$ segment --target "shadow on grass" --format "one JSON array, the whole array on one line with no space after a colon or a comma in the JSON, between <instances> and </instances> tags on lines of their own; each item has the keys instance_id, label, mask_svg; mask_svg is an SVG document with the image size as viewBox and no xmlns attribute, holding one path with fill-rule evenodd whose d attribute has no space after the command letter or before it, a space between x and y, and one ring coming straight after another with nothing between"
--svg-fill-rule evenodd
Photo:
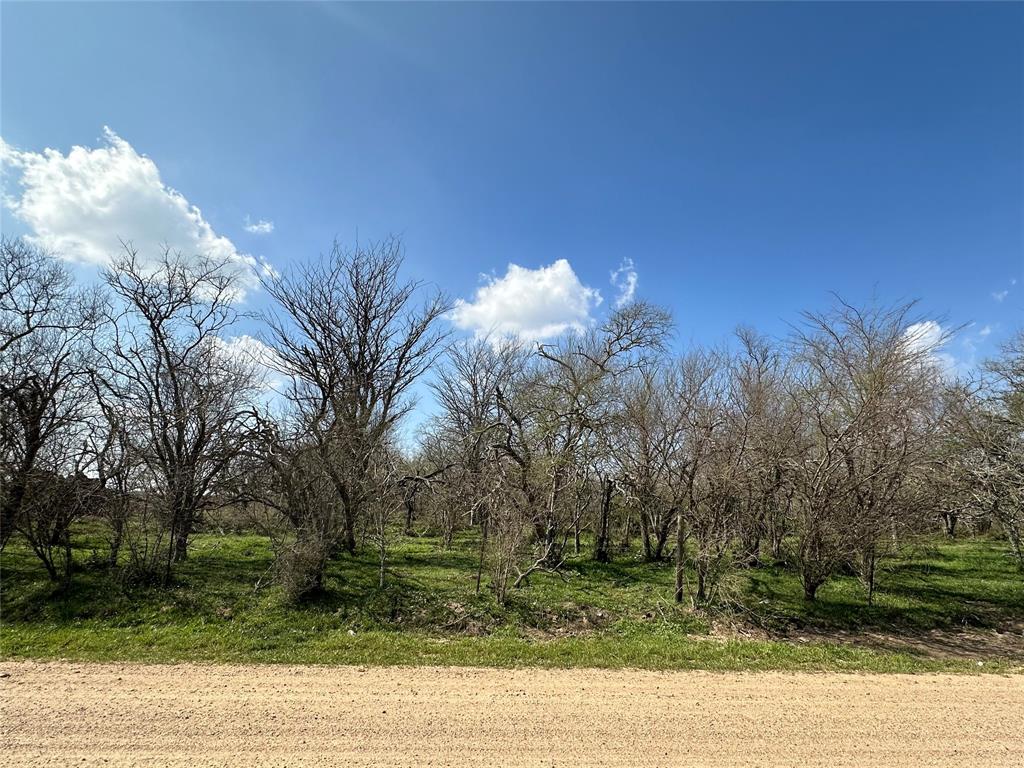
<instances>
[{"instance_id":1,"label":"shadow on grass","mask_svg":"<svg viewBox=\"0 0 1024 768\"><path fill-rule=\"evenodd\" d=\"M16 540L2 553L0 589L4 623L31 643L58 648L84 633L96 642L125 642L127 637L145 638L170 656L187 657L192 644L204 644L214 656L243 658L251 652L288 654L290 649L344 641L352 633L380 632L384 638L432 636L446 642L478 635L519 639L618 638L625 641L656 636L669 645L692 633L705 633L712 618L672 603L674 567L671 562L644 562L636 552L618 553L611 564L592 561L588 547L579 556L569 555L562 574L536 573L501 606L489 588L490 576L485 568L481 592L475 592L480 540L470 532L458 535L448 550L433 536L398 538L388 557L385 587L378 587L378 563L371 547L331 561L323 590L297 606L286 605L272 579L273 554L266 538L248 534L203 534L195 537L189 558L178 566L171 587L123 587L101 563L102 541L93 531L75 541L79 567L68 590L56 590L30 551ZM767 564L730 575L730 596L746 609L731 616L738 623L760 616L762 628L784 635L804 629L837 639L875 634L886 637L934 634L932 652L944 642L952 653L977 643L976 638L952 636L966 627L998 628L1024 616L1024 581L1001 545L984 539L911 548L880 570L875 605L867 607L864 587L855 577L837 576L821 588L819 602L804 602L798 574L783 566Z\"/></svg>"}]
</instances>

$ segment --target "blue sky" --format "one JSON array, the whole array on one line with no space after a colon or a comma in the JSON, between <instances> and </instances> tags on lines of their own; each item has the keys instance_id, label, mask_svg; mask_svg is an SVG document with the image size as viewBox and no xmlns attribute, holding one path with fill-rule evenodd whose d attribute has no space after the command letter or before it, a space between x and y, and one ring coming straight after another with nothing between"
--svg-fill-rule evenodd
<instances>
[{"instance_id":1,"label":"blue sky","mask_svg":"<svg viewBox=\"0 0 1024 768\"><path fill-rule=\"evenodd\" d=\"M616 303L630 269L612 286L609 274L631 259L639 297L670 307L678 321L680 341L719 342L740 322L782 335L801 309L824 308L832 290L851 300L918 298L926 315L969 326L949 351L965 366L1024 321L1024 4L385 4L4 4L0 8L2 39L0 133L6 145L4 233L33 235L93 269L119 237L206 246L281 267L327 250L335 236L344 244L400 233L407 248L407 271L466 301L462 330L488 323L549 330L598 318ZM246 222L273 222L272 232L248 232ZM251 308L263 306L258 290L246 298Z\"/></svg>"}]
</instances>

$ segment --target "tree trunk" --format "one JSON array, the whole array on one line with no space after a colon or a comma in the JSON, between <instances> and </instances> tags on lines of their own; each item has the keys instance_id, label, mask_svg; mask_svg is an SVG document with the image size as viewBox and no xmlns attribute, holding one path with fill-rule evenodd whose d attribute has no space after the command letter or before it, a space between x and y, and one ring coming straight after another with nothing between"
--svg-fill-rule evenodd
<instances>
[{"instance_id":1,"label":"tree trunk","mask_svg":"<svg viewBox=\"0 0 1024 768\"><path fill-rule=\"evenodd\" d=\"M609 539L609 526L610 508L613 490L613 485L611 479L605 479L602 496L600 519L595 551L595 561L605 563L610 562Z\"/></svg>"},{"instance_id":2,"label":"tree trunk","mask_svg":"<svg viewBox=\"0 0 1024 768\"><path fill-rule=\"evenodd\" d=\"M173 548L173 562L178 563L183 562L187 557L189 534L188 525L182 524L177 531L175 536Z\"/></svg>"},{"instance_id":3,"label":"tree trunk","mask_svg":"<svg viewBox=\"0 0 1024 768\"><path fill-rule=\"evenodd\" d=\"M875 589L875 576L877 568L877 556L873 546L864 554L863 563L864 579L868 590L867 597L867 603L869 607L873 604L873 597Z\"/></svg>"},{"instance_id":4,"label":"tree trunk","mask_svg":"<svg viewBox=\"0 0 1024 768\"><path fill-rule=\"evenodd\" d=\"M481 524L481 541L478 565L476 577L476 594L480 593L482 573L484 562L488 535L489 519L489 515L483 517ZM499 602L503 602L503 596L499 596Z\"/></svg>"},{"instance_id":5,"label":"tree trunk","mask_svg":"<svg viewBox=\"0 0 1024 768\"><path fill-rule=\"evenodd\" d=\"M198 517L195 508L195 500L191 494L183 494L173 499L173 512L174 518L173 535L171 539L173 562L178 563L185 561L187 557L189 538L195 529Z\"/></svg>"},{"instance_id":6,"label":"tree trunk","mask_svg":"<svg viewBox=\"0 0 1024 768\"><path fill-rule=\"evenodd\" d=\"M1020 527L1012 521L1008 521L1002 525L1010 542L1016 558L1018 566L1018 570L1024 571L1024 546L1022 546L1022 537Z\"/></svg>"},{"instance_id":7,"label":"tree trunk","mask_svg":"<svg viewBox=\"0 0 1024 768\"><path fill-rule=\"evenodd\" d=\"M14 531L14 527L25 491L25 481L19 477L11 483L7 499L0 509L0 551L4 548Z\"/></svg>"},{"instance_id":8,"label":"tree trunk","mask_svg":"<svg viewBox=\"0 0 1024 768\"><path fill-rule=\"evenodd\" d=\"M676 527L675 582L674 598L676 603L682 603L683 598L685 575L685 553L684 549L685 541L685 525L681 508L676 508Z\"/></svg>"},{"instance_id":9,"label":"tree trunk","mask_svg":"<svg viewBox=\"0 0 1024 768\"><path fill-rule=\"evenodd\" d=\"M654 560L654 555L652 546L648 512L642 505L639 511L640 530L643 549L644 560L650 562Z\"/></svg>"},{"instance_id":10,"label":"tree trunk","mask_svg":"<svg viewBox=\"0 0 1024 768\"><path fill-rule=\"evenodd\" d=\"M755 532L746 537L743 546L743 555L741 559L741 563L744 567L751 568L756 568L760 563L761 537L759 532Z\"/></svg>"},{"instance_id":11,"label":"tree trunk","mask_svg":"<svg viewBox=\"0 0 1024 768\"><path fill-rule=\"evenodd\" d=\"M3 550L14 531L28 485L29 475L33 468L42 443L39 425L41 415L32 417L32 425L25 436L26 451L18 468L15 472L4 503L0 508L0 550Z\"/></svg>"},{"instance_id":12,"label":"tree trunk","mask_svg":"<svg viewBox=\"0 0 1024 768\"><path fill-rule=\"evenodd\" d=\"M37 553L40 553L40 560L43 564L46 570L48 577L51 582L56 583L60 581L60 576L55 565L52 561L52 559L42 554L40 549L34 547Z\"/></svg>"},{"instance_id":13,"label":"tree trunk","mask_svg":"<svg viewBox=\"0 0 1024 768\"><path fill-rule=\"evenodd\" d=\"M782 561L783 557L783 543L784 537L780 532L774 531L771 537L771 552L773 562L778 563Z\"/></svg>"},{"instance_id":14,"label":"tree trunk","mask_svg":"<svg viewBox=\"0 0 1024 768\"><path fill-rule=\"evenodd\" d=\"M803 579L803 584L804 600L808 602L814 602L816 599L816 593L821 584L821 580L813 579L805 575Z\"/></svg>"},{"instance_id":15,"label":"tree trunk","mask_svg":"<svg viewBox=\"0 0 1024 768\"><path fill-rule=\"evenodd\" d=\"M656 536L655 547L653 553L653 560L660 561L664 558L665 550L670 532L672 519L671 511L664 516L664 520L656 532Z\"/></svg>"},{"instance_id":16,"label":"tree trunk","mask_svg":"<svg viewBox=\"0 0 1024 768\"><path fill-rule=\"evenodd\" d=\"M356 537L355 533L356 523L356 515L350 504L346 505L344 512L344 524L343 547L350 555L355 554L356 548Z\"/></svg>"},{"instance_id":17,"label":"tree trunk","mask_svg":"<svg viewBox=\"0 0 1024 768\"><path fill-rule=\"evenodd\" d=\"M64 588L69 587L74 569L74 564L70 533L69 527L65 527L63 534L64 564L63 583Z\"/></svg>"}]
</instances>

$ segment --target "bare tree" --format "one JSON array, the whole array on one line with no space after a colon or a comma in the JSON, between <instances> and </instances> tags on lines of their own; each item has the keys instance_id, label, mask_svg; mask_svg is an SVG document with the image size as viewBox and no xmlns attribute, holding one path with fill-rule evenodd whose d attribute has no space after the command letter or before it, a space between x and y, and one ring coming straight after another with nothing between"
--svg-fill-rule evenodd
<instances>
[{"instance_id":1,"label":"bare tree","mask_svg":"<svg viewBox=\"0 0 1024 768\"><path fill-rule=\"evenodd\" d=\"M333 482L324 470L317 446L307 439L304 424L284 418L273 420L258 416L260 423L246 467L244 493L248 502L267 514L254 516L258 526L271 540L274 549L277 578L288 601L295 602L322 589L327 566L331 556L340 545L344 529Z\"/></svg>"},{"instance_id":2,"label":"bare tree","mask_svg":"<svg viewBox=\"0 0 1024 768\"><path fill-rule=\"evenodd\" d=\"M709 602L718 575L718 569L736 532L733 522L736 511L731 495L731 482L735 467L728 454L730 448L726 407L728 361L720 352L697 349L680 360L674 376L675 399L682 412L683 440L676 458L671 483L678 511L678 525L685 525L694 543L694 567L697 577L696 603ZM677 568L682 565L677 552Z\"/></svg>"},{"instance_id":3,"label":"bare tree","mask_svg":"<svg viewBox=\"0 0 1024 768\"><path fill-rule=\"evenodd\" d=\"M671 529L677 522L680 499L678 493L681 486L673 481L680 469L687 414L682 402L675 371L653 366L639 370L623 388L623 406L620 418L616 420L612 451L618 470L618 483L628 489L628 502L636 508L644 557L648 562L662 559Z\"/></svg>"},{"instance_id":4,"label":"bare tree","mask_svg":"<svg viewBox=\"0 0 1024 768\"><path fill-rule=\"evenodd\" d=\"M77 289L65 268L52 256L23 241L4 239L0 245L0 482L0 547L5 545L15 529L21 530L53 579L68 578L71 569L69 527L83 506L77 502L80 489L67 479L85 471L81 450L91 417L88 373L93 366L90 339L96 329L102 300L97 291ZM65 563L58 568L51 551L59 544Z\"/></svg>"},{"instance_id":5,"label":"bare tree","mask_svg":"<svg viewBox=\"0 0 1024 768\"><path fill-rule=\"evenodd\" d=\"M995 520L1008 539L1020 567L1024 570L1024 330L1019 330L1001 346L1000 355L985 364L986 379L981 386L957 400L955 431L958 449L955 465L962 488L969 497L968 508L978 514Z\"/></svg>"},{"instance_id":6,"label":"bare tree","mask_svg":"<svg viewBox=\"0 0 1024 768\"><path fill-rule=\"evenodd\" d=\"M572 334L554 344L537 346L536 363L516 393L502 393L499 404L507 438L500 446L505 455L519 466L520 485L535 534L536 556L534 563L518 577L519 582L534 569L556 569L563 560L565 543L580 513L577 490L580 483L591 483L590 469L595 454L600 452L599 435L608 425L618 401L617 386L629 373L642 368L646 361L659 354L671 327L671 317L659 308L639 302L617 310L601 327L582 334Z\"/></svg>"},{"instance_id":7,"label":"bare tree","mask_svg":"<svg viewBox=\"0 0 1024 768\"><path fill-rule=\"evenodd\" d=\"M840 301L830 313L805 313L806 327L795 332L794 341L798 373L792 380L790 394L803 419L799 453L788 462L796 493L797 555L803 578L806 599L813 600L819 586L844 562L852 562L864 576L870 598L873 592L874 573L884 540L897 543L903 521L899 500L907 479L924 461L921 451L933 432L932 414L941 374L935 356L947 335L923 334L924 325L912 321L913 304L858 309Z\"/></svg>"},{"instance_id":8,"label":"bare tree","mask_svg":"<svg viewBox=\"0 0 1024 768\"><path fill-rule=\"evenodd\" d=\"M415 303L424 286L401 280L402 248L397 238L344 252L337 244L327 258L266 279L264 286L277 305L266 317L274 366L289 380L283 396L288 405L288 451L299 451L310 470L330 481L332 493L329 499L319 494L322 510L305 504L286 515L297 529L315 533L327 558L340 547L355 552L357 526L365 521L368 506L393 491L395 479L376 465L411 406L410 387L431 366L443 348L445 334L437 329L437 321L448 310L449 303L441 294L429 293L418 307ZM307 515L317 522L312 528Z\"/></svg>"},{"instance_id":9,"label":"bare tree","mask_svg":"<svg viewBox=\"0 0 1024 768\"><path fill-rule=\"evenodd\" d=\"M750 328L739 328L735 334L740 348L730 367L730 419L741 450L736 456L741 510L739 561L750 568L759 565L764 539L768 540L770 554L777 562L782 556L782 543L787 531L791 495L784 472L785 459L793 444L796 425L790 403L784 395L788 364L777 344Z\"/></svg>"},{"instance_id":10,"label":"bare tree","mask_svg":"<svg viewBox=\"0 0 1024 768\"><path fill-rule=\"evenodd\" d=\"M35 246L21 238L9 238L5 236L0 239L0 353L5 353L16 344L38 332L49 331L64 332L83 318L69 317L67 311L68 300L76 293L71 275L54 255Z\"/></svg>"},{"instance_id":11,"label":"bare tree","mask_svg":"<svg viewBox=\"0 0 1024 768\"><path fill-rule=\"evenodd\" d=\"M720 601L735 567L756 567L768 557L795 565L808 601L835 572L858 573L872 602L880 563L921 532L987 527L1005 535L1024 569L1024 331L1018 332L974 381L954 381L939 352L950 333L916 316L913 304L856 307L839 300L826 312L809 312L783 343L741 327L734 346L691 348L675 360L664 352L672 321L664 311L640 302L616 309L602 323L541 344L488 337L448 346L439 322L450 306L442 295L402 276L402 247L396 239L343 251L263 280L274 306L265 316L268 363L286 379L278 398L264 403L257 395L255 364L225 338L238 318L234 277L226 263L165 252L150 266L129 246L104 274L105 292L80 290L59 261L22 240L3 239L0 253L0 548L17 531L57 583L72 574L72 527L85 514L109 522L109 562L124 577L167 581L209 508L244 500L274 546L276 572L286 597L295 601L324 588L332 559L364 542L376 557L378 587L386 586L396 536L436 533L445 549L475 530L478 537L477 591L487 584L500 603L543 572L568 577L563 565L593 533L595 560L610 561L613 537L648 561L675 560L675 600L703 608ZM440 361L431 387L440 407L409 454L401 449L403 420L414 406L415 384Z\"/></svg>"},{"instance_id":12,"label":"bare tree","mask_svg":"<svg viewBox=\"0 0 1024 768\"><path fill-rule=\"evenodd\" d=\"M139 491L158 501L156 516L165 535L160 546L161 572L152 574L165 582L170 579L172 563L186 558L188 542L204 510L219 502L234 482L232 473L250 431L255 379L251 362L230 353L223 336L236 320L234 276L225 263L202 257L190 259L166 250L150 268L129 245L124 254L103 272L106 283L119 302L107 315L108 336L102 344L103 361L97 372L98 392L108 414L118 414L119 428L131 441L130 455L141 464Z\"/></svg>"},{"instance_id":13,"label":"bare tree","mask_svg":"<svg viewBox=\"0 0 1024 768\"><path fill-rule=\"evenodd\" d=\"M433 447L433 466L451 465L448 475L451 487L459 489L452 499L453 506L443 514L465 516L466 523L483 527L488 511L486 500L493 485L487 466L493 457L492 444L503 428L499 403L499 392L514 392L527 365L527 350L516 340L496 338L479 338L452 345L431 386L442 410L427 439ZM449 520L448 529L456 524L457 516Z\"/></svg>"}]
</instances>

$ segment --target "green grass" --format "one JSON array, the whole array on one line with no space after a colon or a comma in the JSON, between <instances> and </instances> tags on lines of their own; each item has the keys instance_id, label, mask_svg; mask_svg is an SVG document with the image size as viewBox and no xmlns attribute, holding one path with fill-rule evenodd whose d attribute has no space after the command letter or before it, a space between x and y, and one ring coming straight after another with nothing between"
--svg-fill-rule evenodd
<instances>
[{"instance_id":1,"label":"green grass","mask_svg":"<svg viewBox=\"0 0 1024 768\"><path fill-rule=\"evenodd\" d=\"M253 535L198 535L171 588L122 589L101 564L101 540L87 532L75 539L78 570L69 589L56 591L29 550L14 540L2 555L0 654L8 658L65 658L81 660L265 662L344 664L444 664L496 666L570 666L734 670L979 671L976 658L935 659L903 652L883 652L838 642L726 639L710 635L710 617L673 604L671 564L645 563L629 554L608 565L571 557L562 577L538 573L502 607L487 589L475 594L476 538L467 534L446 552L433 537L403 539L392 554L386 588L376 588L376 563L370 551L332 563L323 594L299 607L287 606L270 580L272 554L267 539ZM879 628L898 631L996 626L1024 616L1024 581L1000 543L982 539L918 547L886 565L880 576L874 606L866 606L863 586L853 577L838 577L820 590L820 602L809 606L802 600L798 576L783 567L766 567L738 573L726 585L735 613L712 617L718 621L749 621L784 632L808 628L818 631ZM1004 671L1015 667L1010 661L987 657L981 670Z\"/></svg>"},{"instance_id":2,"label":"green grass","mask_svg":"<svg viewBox=\"0 0 1024 768\"><path fill-rule=\"evenodd\" d=\"M1011 621L1024 619L1024 574L1017 569L1006 546L1000 542L979 538L950 543L945 541L920 544L907 550L901 558L884 561L880 568L873 604L867 605L865 587L857 577L836 576L823 585L814 604L803 601L801 585L791 572L781 567L767 567L744 572L744 602L751 610L760 611L766 624L778 628L808 627L850 630L865 629L887 629L908 633L937 629L997 627Z\"/></svg>"}]
</instances>

